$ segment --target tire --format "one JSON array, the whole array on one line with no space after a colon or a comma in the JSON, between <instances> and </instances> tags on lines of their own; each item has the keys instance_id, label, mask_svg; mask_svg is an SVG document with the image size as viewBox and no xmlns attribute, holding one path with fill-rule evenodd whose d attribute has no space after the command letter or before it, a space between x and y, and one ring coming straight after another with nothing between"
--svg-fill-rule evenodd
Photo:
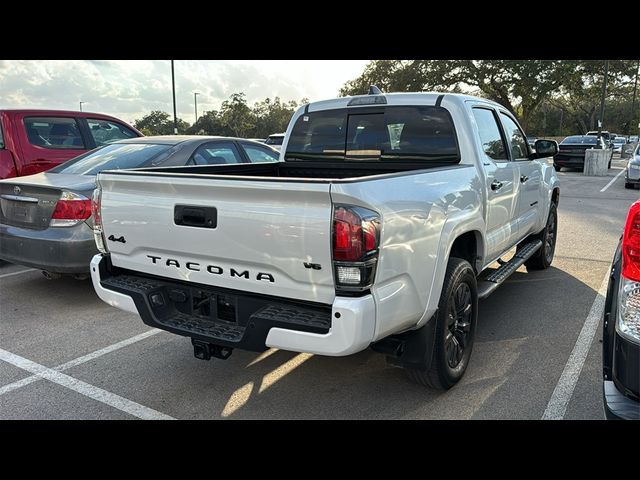
<instances>
[{"instance_id":1,"label":"tire","mask_svg":"<svg viewBox=\"0 0 640 480\"><path fill-rule=\"evenodd\" d=\"M557 207L555 203L551 202L548 218L544 229L538 234L531 238L536 238L542 240L543 244L541 248L530 258L525 263L527 270L542 270L548 268L552 263L554 255L557 236Z\"/></svg>"},{"instance_id":2,"label":"tire","mask_svg":"<svg viewBox=\"0 0 640 480\"><path fill-rule=\"evenodd\" d=\"M628 189L632 189L634 188L634 184L630 183L626 183L625 181L625 188Z\"/></svg>"},{"instance_id":3,"label":"tire","mask_svg":"<svg viewBox=\"0 0 640 480\"><path fill-rule=\"evenodd\" d=\"M608 169L611 169L611 166L612 162L613 161L609 160L608 167Z\"/></svg>"},{"instance_id":4,"label":"tire","mask_svg":"<svg viewBox=\"0 0 640 480\"><path fill-rule=\"evenodd\" d=\"M410 378L415 382L424 386L442 390L446 390L458 383L463 376L468 365L473 346L477 320L478 306L477 286L475 273L468 261L453 256L448 263L443 286L436 315L432 321L436 321L435 343L431 353L431 361L429 370L407 369Z\"/></svg>"},{"instance_id":5,"label":"tire","mask_svg":"<svg viewBox=\"0 0 640 480\"><path fill-rule=\"evenodd\" d=\"M554 168L556 172L560 171L562 167L558 165L554 164Z\"/></svg>"}]
</instances>

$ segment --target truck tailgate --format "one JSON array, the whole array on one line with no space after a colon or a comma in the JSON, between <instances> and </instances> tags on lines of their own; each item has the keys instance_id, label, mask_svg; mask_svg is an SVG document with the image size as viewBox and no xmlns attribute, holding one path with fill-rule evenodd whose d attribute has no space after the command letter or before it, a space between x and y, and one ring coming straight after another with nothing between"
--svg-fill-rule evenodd
<instances>
[{"instance_id":1,"label":"truck tailgate","mask_svg":"<svg viewBox=\"0 0 640 480\"><path fill-rule=\"evenodd\" d=\"M335 295L331 258L331 223L332 209L329 183L284 182L168 174L123 173L101 173L98 178L102 193L101 208L105 242L114 266L174 279L262 294L327 304L332 303Z\"/></svg>"}]
</instances>

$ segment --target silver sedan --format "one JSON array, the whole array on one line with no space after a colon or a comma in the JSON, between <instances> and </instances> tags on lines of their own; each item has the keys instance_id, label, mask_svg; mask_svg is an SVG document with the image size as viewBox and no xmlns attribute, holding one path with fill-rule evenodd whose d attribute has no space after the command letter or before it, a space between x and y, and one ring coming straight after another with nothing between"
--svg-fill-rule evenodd
<instances>
[{"instance_id":1,"label":"silver sedan","mask_svg":"<svg viewBox=\"0 0 640 480\"><path fill-rule=\"evenodd\" d=\"M635 188L635 186L640 185L640 143L636 145L636 146L627 164L625 174L625 188Z\"/></svg>"},{"instance_id":2,"label":"silver sedan","mask_svg":"<svg viewBox=\"0 0 640 480\"><path fill-rule=\"evenodd\" d=\"M125 169L144 167L273 162L278 161L279 152L265 144L245 139L222 137L190 136L155 136L117 141L72 159L44 173L0 181L0 259L18 264L40 269L49 278L58 277L62 274L70 274L80 278L87 278L90 260L97 252L93 237L93 221L91 215L91 197L96 185L96 176L102 170Z\"/></svg>"}]
</instances>

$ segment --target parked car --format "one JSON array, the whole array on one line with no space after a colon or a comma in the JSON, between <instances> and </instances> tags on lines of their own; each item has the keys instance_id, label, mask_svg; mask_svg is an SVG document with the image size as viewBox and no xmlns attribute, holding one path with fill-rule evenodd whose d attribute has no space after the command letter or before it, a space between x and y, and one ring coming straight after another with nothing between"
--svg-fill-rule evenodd
<instances>
[{"instance_id":1,"label":"parked car","mask_svg":"<svg viewBox=\"0 0 640 480\"><path fill-rule=\"evenodd\" d=\"M492 101L467 95L422 93L374 94L316 102L299 109L293 116L283 143L282 163L197 169L165 168L100 173L92 207L96 210L95 239L102 254L94 257L91 270L95 290L106 303L140 315L146 324L191 338L197 359L228 358L234 348L263 352L267 347L332 356L349 355L370 347L386 354L392 364L406 368L416 382L445 390L460 381L469 363L478 315L478 299L486 297L523 264L530 270L547 269L553 260L557 231L558 178L549 161L558 149L556 141L538 140L533 154L517 121L507 109ZM517 246L516 255L495 269L490 267Z\"/></svg>"},{"instance_id":2,"label":"parked car","mask_svg":"<svg viewBox=\"0 0 640 480\"><path fill-rule=\"evenodd\" d=\"M83 276L88 275L90 259L97 253L92 231L93 221L90 209L90 200L96 184L96 175L102 170L107 170L160 166L208 165L273 162L278 160L279 153L272 148L260 143L242 139L199 136L155 136L116 141L79 156L43 173L0 181L0 259L43 270L48 278L56 277L62 273Z\"/></svg>"},{"instance_id":3,"label":"parked car","mask_svg":"<svg viewBox=\"0 0 640 480\"><path fill-rule=\"evenodd\" d=\"M142 136L141 132L125 122L114 117L98 113L50 110L0 110L0 179L29 175L45 171L87 151L114 141Z\"/></svg>"},{"instance_id":4,"label":"parked car","mask_svg":"<svg viewBox=\"0 0 640 480\"><path fill-rule=\"evenodd\" d=\"M603 138L589 135L578 135L566 137L559 145L559 151L554 157L554 166L557 172L563 167L578 169L582 170L584 167L585 156L588 149L605 149L607 148ZM611 157L608 164L608 168L611 168Z\"/></svg>"},{"instance_id":5,"label":"parked car","mask_svg":"<svg viewBox=\"0 0 640 480\"><path fill-rule=\"evenodd\" d=\"M639 137L637 136L630 136L628 142L629 143L638 143L639 139Z\"/></svg>"},{"instance_id":6,"label":"parked car","mask_svg":"<svg viewBox=\"0 0 640 480\"><path fill-rule=\"evenodd\" d=\"M265 144L269 145L276 149L280 152L282 146L285 135L284 133L280 133L278 134L273 134L268 137L265 141Z\"/></svg>"},{"instance_id":7,"label":"parked car","mask_svg":"<svg viewBox=\"0 0 640 480\"><path fill-rule=\"evenodd\" d=\"M636 201L629 210L624 231L614 255L604 308L602 361L603 369L603 399L606 417L610 419L631 419L640 420L640 257L640 201Z\"/></svg>"},{"instance_id":8,"label":"parked car","mask_svg":"<svg viewBox=\"0 0 640 480\"><path fill-rule=\"evenodd\" d=\"M640 185L640 144L638 144L632 153L625 170L625 188L634 188L638 185Z\"/></svg>"},{"instance_id":9,"label":"parked car","mask_svg":"<svg viewBox=\"0 0 640 480\"><path fill-rule=\"evenodd\" d=\"M606 131L601 131L600 134L604 139L605 140L605 144L609 144L613 138L614 137L610 132ZM588 136L598 136L599 132L596 130L592 131L589 131L585 134Z\"/></svg>"},{"instance_id":10,"label":"parked car","mask_svg":"<svg viewBox=\"0 0 640 480\"><path fill-rule=\"evenodd\" d=\"M627 137L617 136L612 140L613 146L613 152L616 153L622 153L622 149L623 149L627 142Z\"/></svg>"}]
</instances>

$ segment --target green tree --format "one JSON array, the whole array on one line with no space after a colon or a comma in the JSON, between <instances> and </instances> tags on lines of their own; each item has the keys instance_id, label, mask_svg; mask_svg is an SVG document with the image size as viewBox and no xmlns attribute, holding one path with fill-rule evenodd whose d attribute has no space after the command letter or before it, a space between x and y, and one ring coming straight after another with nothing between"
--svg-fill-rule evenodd
<instances>
[{"instance_id":1,"label":"green tree","mask_svg":"<svg viewBox=\"0 0 640 480\"><path fill-rule=\"evenodd\" d=\"M296 101L282 102L278 96L273 101L269 98L255 104L253 108L253 114L255 118L255 125L254 136L260 138L265 138L271 134L285 131L292 116L298 105Z\"/></svg>"},{"instance_id":2,"label":"green tree","mask_svg":"<svg viewBox=\"0 0 640 480\"><path fill-rule=\"evenodd\" d=\"M174 132L174 124L173 119L168 113L160 111L154 111L135 121L133 126L147 135L172 135ZM190 125L182 119L178 118L178 133L182 134L186 132Z\"/></svg>"},{"instance_id":3,"label":"green tree","mask_svg":"<svg viewBox=\"0 0 640 480\"><path fill-rule=\"evenodd\" d=\"M256 119L254 114L247 104L244 93L235 93L230 96L229 100L224 101L221 106L219 117L220 124L224 135L240 137L251 137L255 128L256 123Z\"/></svg>"},{"instance_id":4,"label":"green tree","mask_svg":"<svg viewBox=\"0 0 640 480\"><path fill-rule=\"evenodd\" d=\"M340 93L344 95L363 94L370 84L376 84L385 91L415 91L436 90L459 92L469 88L478 90L482 95L503 105L519 118L525 130L531 114L555 91L559 88L568 77L575 74L575 67L571 61L537 60L383 60L370 62L361 76L345 84Z\"/></svg>"},{"instance_id":5,"label":"green tree","mask_svg":"<svg viewBox=\"0 0 640 480\"><path fill-rule=\"evenodd\" d=\"M224 129L221 124L218 112L214 110L209 111L205 111L191 127L187 131L188 134L206 135L222 135Z\"/></svg>"},{"instance_id":6,"label":"green tree","mask_svg":"<svg viewBox=\"0 0 640 480\"><path fill-rule=\"evenodd\" d=\"M548 113L557 112L558 128L561 111L563 116L563 122L573 134L574 129L585 132L596 127L603 77L603 60L386 60L369 62L360 76L346 83L340 91L341 95L364 94L372 83L386 91L416 91L435 90L456 92L471 90L475 94L497 101L517 116L526 132L530 130L529 124L534 118L535 130L544 130L543 124ZM614 102L630 96L630 90L637 61L631 60L610 60L607 102ZM605 123L619 124L619 116L608 116L605 112ZM541 105L556 107L549 110L541 111Z\"/></svg>"}]
</instances>

